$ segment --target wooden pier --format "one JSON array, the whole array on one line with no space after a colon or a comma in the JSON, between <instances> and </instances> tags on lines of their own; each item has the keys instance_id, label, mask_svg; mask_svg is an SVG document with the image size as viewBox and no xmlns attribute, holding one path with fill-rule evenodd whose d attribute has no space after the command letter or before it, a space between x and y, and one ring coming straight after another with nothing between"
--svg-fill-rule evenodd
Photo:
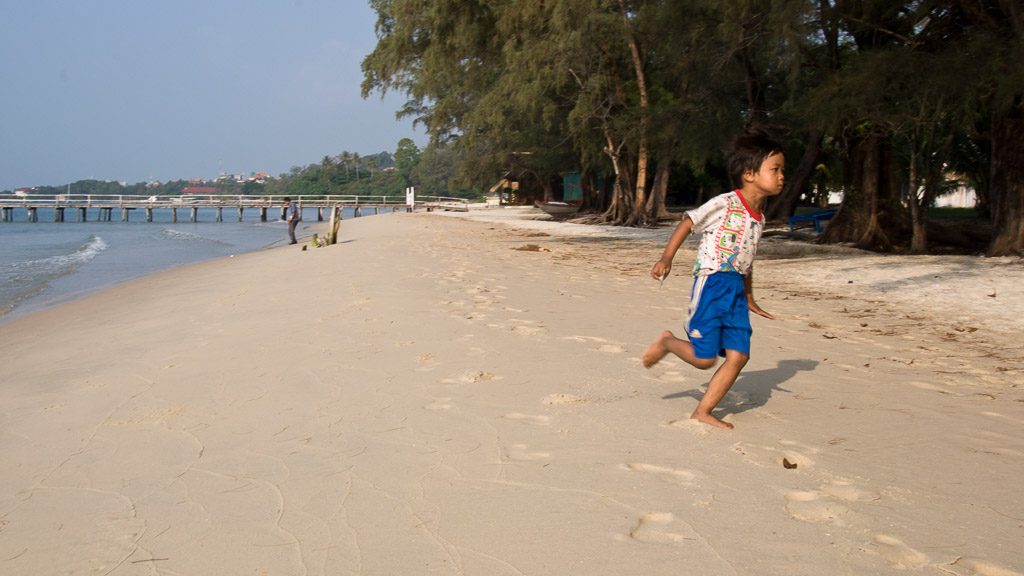
<instances>
[{"instance_id":1,"label":"wooden pier","mask_svg":"<svg viewBox=\"0 0 1024 576\"><path fill-rule=\"evenodd\" d=\"M281 219L285 218L284 196L207 195L156 196L67 194L48 195L29 194L24 196L0 195L0 222L15 222L15 210L22 209L26 222L39 222L41 209L49 210L55 223L70 221L87 222L91 212L96 222L112 222L116 211L121 222L129 222L133 211L145 213L145 222L153 222L154 210L170 210L172 223L176 223L187 214L188 222L199 222L199 209L214 209L216 222L224 222L224 209L236 212L238 222L244 222L244 211L257 211L260 222L266 222L270 213ZM291 196L300 209L316 209L318 222L330 218L331 211L337 210L339 219L343 209L352 209L355 216L386 212L442 209L463 211L468 210L468 201L464 199L428 196L418 198L410 204L402 197L374 196L327 195L323 196Z\"/></svg>"}]
</instances>

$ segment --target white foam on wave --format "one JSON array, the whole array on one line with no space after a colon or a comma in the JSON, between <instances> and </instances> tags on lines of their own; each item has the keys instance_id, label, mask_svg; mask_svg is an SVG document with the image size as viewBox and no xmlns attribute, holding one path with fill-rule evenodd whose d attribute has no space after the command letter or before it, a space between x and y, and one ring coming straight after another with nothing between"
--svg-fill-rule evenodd
<instances>
[{"instance_id":1,"label":"white foam on wave","mask_svg":"<svg viewBox=\"0 0 1024 576\"><path fill-rule=\"evenodd\" d=\"M26 261L13 264L17 268L25 269L36 274L40 272L54 274L59 274L71 271L90 261L110 246L101 237L93 235L82 245L74 251L66 254L60 254L39 259Z\"/></svg>"},{"instance_id":2,"label":"white foam on wave","mask_svg":"<svg viewBox=\"0 0 1024 576\"><path fill-rule=\"evenodd\" d=\"M46 257L15 262L0 270L0 316L7 314L19 303L39 293L56 278L72 273L107 249L109 245L101 237L93 235L83 244L71 252Z\"/></svg>"},{"instance_id":3,"label":"white foam on wave","mask_svg":"<svg viewBox=\"0 0 1024 576\"><path fill-rule=\"evenodd\" d=\"M220 240L203 236L202 235L170 228L164 228L161 232L162 237L172 240L205 243L229 246L232 244Z\"/></svg>"}]
</instances>

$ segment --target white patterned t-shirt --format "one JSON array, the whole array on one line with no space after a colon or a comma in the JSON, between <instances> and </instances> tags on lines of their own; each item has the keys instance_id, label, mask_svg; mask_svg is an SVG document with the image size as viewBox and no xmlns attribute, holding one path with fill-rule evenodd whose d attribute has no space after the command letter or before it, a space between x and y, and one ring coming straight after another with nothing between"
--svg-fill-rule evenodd
<instances>
[{"instance_id":1,"label":"white patterned t-shirt","mask_svg":"<svg viewBox=\"0 0 1024 576\"><path fill-rule=\"evenodd\" d=\"M735 272L745 275L750 273L757 247L763 228L763 215L754 213L747 205L739 191L735 190L715 197L699 207L685 213L693 223L692 233L700 235L697 256L693 270L694 276L704 276L723 271Z\"/></svg>"}]
</instances>

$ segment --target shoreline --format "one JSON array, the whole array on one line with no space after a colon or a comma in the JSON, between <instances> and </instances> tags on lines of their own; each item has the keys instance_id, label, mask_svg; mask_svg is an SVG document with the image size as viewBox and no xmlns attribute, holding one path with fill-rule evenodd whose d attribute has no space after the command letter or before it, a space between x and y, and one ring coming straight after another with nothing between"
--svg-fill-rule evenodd
<instances>
[{"instance_id":1,"label":"shoreline","mask_svg":"<svg viewBox=\"0 0 1024 576\"><path fill-rule=\"evenodd\" d=\"M0 313L0 325L17 318L61 304L71 302L108 289L123 283L143 278L149 275L212 260L232 258L238 255L271 249L287 244L286 232L282 232L283 237L269 240L264 244L256 244L249 246L237 246L238 250L230 253L209 254L197 259L192 255L186 255L187 245L179 248L180 253L178 257L154 269L147 265L134 264L139 268L132 270L125 270L118 266L113 269L113 278L105 278L91 269L96 265L91 260L85 264L84 281L82 279L83 271L77 269L67 272L50 276L34 293L4 302L11 307L5 312ZM102 239L106 237L110 227L104 230L88 229L85 233L92 233L92 238L101 240L104 249L97 252L97 257L107 258L103 252L108 246ZM216 234L212 240L197 235L204 241L219 244L223 242ZM306 230L315 231L322 227L319 222L315 222ZM157 222L155 229L160 226L178 226L170 222ZM57 254L44 258L44 260L58 259L64 255ZM151 231L135 229L131 233L144 234ZM58 232L77 232L82 230L68 228ZM131 262L138 254L122 256ZM124 229L113 229L120 234ZM128 242L122 236L119 240ZM245 222L248 227L254 224ZM235 225L228 222L227 227ZM50 226L46 222L41 226Z\"/></svg>"},{"instance_id":2,"label":"shoreline","mask_svg":"<svg viewBox=\"0 0 1024 576\"><path fill-rule=\"evenodd\" d=\"M688 419L709 375L669 358L647 371L638 357L657 332L686 320L688 242L675 262L677 274L661 286L646 276L671 228L640 238L559 223L502 224L471 214L391 214L343 221L338 245L304 251L287 246L164 271L0 325L0 343L7 359L0 381L0 458L19 464L0 471L0 571L10 575L98 571L117 575L155 566L172 573L379 574L524 574L678 573L681 557L693 573L782 574L864 573L905 574L907 569L980 576L1024 573L1018 546L1024 509L1012 482L1024 472L1024 393L1019 386L1024 355L1016 337L1024 274L1015 263L937 258L897 262L873 255L821 255L757 261L757 301L778 320L755 319L752 360L720 407L735 431L712 430Z\"/></svg>"}]
</instances>

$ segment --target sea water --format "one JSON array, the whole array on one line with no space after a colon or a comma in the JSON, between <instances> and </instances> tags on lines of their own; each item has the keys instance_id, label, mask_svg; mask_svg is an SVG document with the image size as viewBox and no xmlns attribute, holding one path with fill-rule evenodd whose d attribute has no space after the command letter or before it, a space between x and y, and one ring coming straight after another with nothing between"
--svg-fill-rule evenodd
<instances>
[{"instance_id":1,"label":"sea water","mask_svg":"<svg viewBox=\"0 0 1024 576\"><path fill-rule=\"evenodd\" d=\"M97 222L98 214L90 213L87 222L74 222L75 212L67 212L72 220L59 223L52 222L53 212L40 208L37 222L27 222L25 211L15 210L11 222L0 222L0 323L30 312L82 297L124 281L187 264L254 251L287 243L287 223L277 220L260 221L256 210L245 215L248 221L237 222L237 211L224 209L224 222L216 222L216 209L198 209L197 222L172 222L171 210L153 210L153 222L144 222L142 211L133 211L128 222ZM305 222L316 221L316 209L306 209L303 215Z\"/></svg>"}]
</instances>

